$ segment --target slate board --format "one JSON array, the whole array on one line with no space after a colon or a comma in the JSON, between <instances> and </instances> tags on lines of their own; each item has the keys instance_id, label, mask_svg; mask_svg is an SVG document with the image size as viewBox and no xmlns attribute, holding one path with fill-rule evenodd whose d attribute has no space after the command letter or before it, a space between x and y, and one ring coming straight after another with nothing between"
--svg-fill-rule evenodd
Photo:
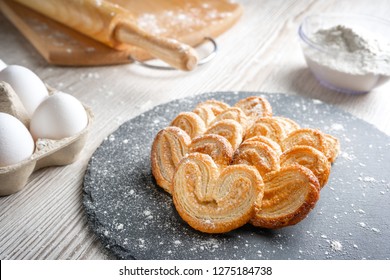
<instances>
[{"instance_id":1,"label":"slate board","mask_svg":"<svg viewBox=\"0 0 390 280\"><path fill-rule=\"evenodd\" d=\"M390 137L379 131L372 125L321 101L308 99L297 96L252 92L214 92L174 101L159 106L125 123L116 131L107 137L93 155L88 165L84 180L84 191L83 204L91 228L108 250L120 259L390 259ZM175 210L170 196L155 185L150 166L150 148L155 135L162 128L168 125L179 112L192 110L198 102L213 98L224 101L232 105L240 99L253 95L265 96L271 103L275 115L285 116L294 119L303 127L318 128L339 138L341 143L341 153L332 167L331 175L328 183L321 192L321 198L309 216L297 225L277 230L264 230L248 225L226 234L210 235L195 231L182 221Z\"/></svg>"}]
</instances>

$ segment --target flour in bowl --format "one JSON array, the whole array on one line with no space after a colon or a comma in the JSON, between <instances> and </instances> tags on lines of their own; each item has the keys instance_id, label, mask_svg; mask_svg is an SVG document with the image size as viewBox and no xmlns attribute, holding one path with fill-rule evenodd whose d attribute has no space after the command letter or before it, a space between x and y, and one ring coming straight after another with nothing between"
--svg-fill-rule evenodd
<instances>
[{"instance_id":1,"label":"flour in bowl","mask_svg":"<svg viewBox=\"0 0 390 280\"><path fill-rule=\"evenodd\" d=\"M366 30L356 28L356 29L341 25L337 25L332 27L324 29L320 29L311 34L307 34L310 41L315 44L315 51L311 51L305 53L306 61L319 80L328 86L340 89L346 89L352 92L367 92L376 86L386 81L390 75L390 42L383 38L375 37Z\"/></svg>"},{"instance_id":2,"label":"flour in bowl","mask_svg":"<svg viewBox=\"0 0 390 280\"><path fill-rule=\"evenodd\" d=\"M353 74L365 74L369 73L384 74L390 74L390 43L382 38L374 37L365 30L350 28L342 25L338 25L327 29L321 29L312 34L311 40L322 47L326 51L313 59L318 63L334 69ZM378 60L384 60L384 63L378 63Z\"/></svg>"}]
</instances>

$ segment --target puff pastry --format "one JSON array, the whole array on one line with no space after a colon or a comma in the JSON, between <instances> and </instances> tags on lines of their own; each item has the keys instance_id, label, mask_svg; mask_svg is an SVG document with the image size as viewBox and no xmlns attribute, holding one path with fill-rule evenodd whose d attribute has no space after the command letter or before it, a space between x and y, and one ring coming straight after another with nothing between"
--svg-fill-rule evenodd
<instances>
[{"instance_id":1,"label":"puff pastry","mask_svg":"<svg viewBox=\"0 0 390 280\"><path fill-rule=\"evenodd\" d=\"M248 118L240 108L236 107L230 107L219 114L210 124L211 125L212 125L222 120L229 119L231 119L237 121L243 128L245 130L248 124Z\"/></svg>"},{"instance_id":2,"label":"puff pastry","mask_svg":"<svg viewBox=\"0 0 390 280\"><path fill-rule=\"evenodd\" d=\"M269 102L264 98L257 96L252 96L241 100L237 102L234 106L235 107L239 107L248 117L253 118L272 116L272 108Z\"/></svg>"},{"instance_id":3,"label":"puff pastry","mask_svg":"<svg viewBox=\"0 0 390 280\"><path fill-rule=\"evenodd\" d=\"M229 108L231 106L226 103L211 99L213 100L207 100L203 102L198 104L195 109L195 110L200 107L208 107L212 111L215 116L217 116L224 111Z\"/></svg>"},{"instance_id":4,"label":"puff pastry","mask_svg":"<svg viewBox=\"0 0 390 280\"><path fill-rule=\"evenodd\" d=\"M178 114L174 120L172 121L170 125L178 127L185 131L190 137L191 138L201 135L206 131L206 126L203 120L196 114L192 112L183 112L179 114Z\"/></svg>"},{"instance_id":5,"label":"puff pastry","mask_svg":"<svg viewBox=\"0 0 390 280\"><path fill-rule=\"evenodd\" d=\"M308 146L295 146L290 149L286 151L281 155L280 160L280 164L282 167L285 166L297 164L304 166L311 170L318 180L321 188L327 183L331 168L331 164L323 153L312 147Z\"/></svg>"},{"instance_id":6,"label":"puff pastry","mask_svg":"<svg viewBox=\"0 0 390 280\"><path fill-rule=\"evenodd\" d=\"M281 143L283 140L287 135L287 133L284 125L280 123L280 121L273 117L261 117L263 118L258 118L248 130L245 136L245 139L251 138L257 136L265 136L278 143Z\"/></svg>"},{"instance_id":7,"label":"puff pastry","mask_svg":"<svg viewBox=\"0 0 390 280\"><path fill-rule=\"evenodd\" d=\"M185 131L177 127L166 127L159 132L155 138L152 146L151 155L152 174L156 180L157 184L170 194L171 192L171 185L173 176L176 168L182 158L187 154L191 139Z\"/></svg>"},{"instance_id":8,"label":"puff pastry","mask_svg":"<svg viewBox=\"0 0 390 280\"><path fill-rule=\"evenodd\" d=\"M234 151L229 141L224 137L219 135L213 134L205 134L207 135L200 136L193 139L191 144L189 148L189 153L192 153L196 152L210 155L216 164L221 168L225 167L230 164L232 160Z\"/></svg>"},{"instance_id":9,"label":"puff pastry","mask_svg":"<svg viewBox=\"0 0 390 280\"><path fill-rule=\"evenodd\" d=\"M197 230L208 233L222 233L230 231L243 225L249 221L254 213L254 206L257 198L260 202L263 195L264 187L261 176L258 173L255 168L245 165L238 165L228 166L220 172L217 166L210 156L198 153L191 153L181 161L173 178L173 201L176 209L180 216L192 227Z\"/></svg>"},{"instance_id":10,"label":"puff pastry","mask_svg":"<svg viewBox=\"0 0 390 280\"><path fill-rule=\"evenodd\" d=\"M215 119L215 115L210 106L198 106L192 111L196 114L202 119L207 127L209 126L211 122Z\"/></svg>"},{"instance_id":11,"label":"puff pastry","mask_svg":"<svg viewBox=\"0 0 390 280\"><path fill-rule=\"evenodd\" d=\"M234 152L230 142L224 137L219 135L213 134L198 136L191 140L187 133L181 129L177 127L170 126L160 131L157 135L153 142L151 156L152 168L152 172L156 180L157 184L170 194L171 192L172 179L176 168L181 159L188 153L197 152L207 154L212 157L216 164L222 168L230 164L232 160Z\"/></svg>"},{"instance_id":12,"label":"puff pastry","mask_svg":"<svg viewBox=\"0 0 390 280\"><path fill-rule=\"evenodd\" d=\"M261 176L263 176L270 172L279 170L280 166L279 157L275 151L266 144L264 143L252 141L242 143L235 153L233 160L233 164L246 164L255 167L259 172Z\"/></svg>"},{"instance_id":13,"label":"puff pastry","mask_svg":"<svg viewBox=\"0 0 390 280\"><path fill-rule=\"evenodd\" d=\"M284 131L287 135L294 131L295 130L299 129L300 127L296 122L288 118L279 116L274 116L273 118L283 127Z\"/></svg>"},{"instance_id":14,"label":"puff pastry","mask_svg":"<svg viewBox=\"0 0 390 280\"><path fill-rule=\"evenodd\" d=\"M319 184L317 179L314 175L308 168L298 165L292 165L281 168L279 171L268 173L264 178L264 195L262 199L258 198L256 205L256 212L254 216L251 220L252 224L260 227L274 229L296 224L307 216L314 207L319 198Z\"/></svg>"},{"instance_id":15,"label":"puff pastry","mask_svg":"<svg viewBox=\"0 0 390 280\"><path fill-rule=\"evenodd\" d=\"M283 153L282 152L280 145L274 141L267 137L263 136L255 136L245 140L243 143L255 142L259 142L263 143L267 145L276 152L277 156L279 156Z\"/></svg>"},{"instance_id":16,"label":"puff pastry","mask_svg":"<svg viewBox=\"0 0 390 280\"><path fill-rule=\"evenodd\" d=\"M307 128L302 128L296 130L289 134L287 138L283 140L281 144L282 150L285 151L295 146L299 145L303 145L310 146L318 150L324 154L330 162L333 162L337 156L339 151L339 142L336 138L328 136L320 131L315 129Z\"/></svg>"},{"instance_id":17,"label":"puff pastry","mask_svg":"<svg viewBox=\"0 0 390 280\"><path fill-rule=\"evenodd\" d=\"M234 151L235 150L236 150L241 143L243 138L244 130L242 126L237 122L233 120L227 119L226 119L213 124L212 126L208 128L205 134L216 134L225 137L230 143Z\"/></svg>"},{"instance_id":18,"label":"puff pastry","mask_svg":"<svg viewBox=\"0 0 390 280\"><path fill-rule=\"evenodd\" d=\"M327 134L324 134L327 147L327 155L330 162L334 162L340 152L340 144L339 140L335 137L331 135Z\"/></svg>"}]
</instances>

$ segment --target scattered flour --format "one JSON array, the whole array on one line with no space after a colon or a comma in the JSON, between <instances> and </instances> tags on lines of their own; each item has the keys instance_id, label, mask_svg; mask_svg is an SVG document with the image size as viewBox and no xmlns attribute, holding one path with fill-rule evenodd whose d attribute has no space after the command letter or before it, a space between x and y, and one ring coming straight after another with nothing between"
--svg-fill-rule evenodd
<instances>
[{"instance_id":1,"label":"scattered flour","mask_svg":"<svg viewBox=\"0 0 390 280\"><path fill-rule=\"evenodd\" d=\"M364 183L365 182L376 182L376 179L372 177L366 176L363 178Z\"/></svg>"},{"instance_id":2,"label":"scattered flour","mask_svg":"<svg viewBox=\"0 0 390 280\"><path fill-rule=\"evenodd\" d=\"M344 126L343 125L338 123L335 123L331 125L331 129L336 131L340 131L344 130Z\"/></svg>"},{"instance_id":3,"label":"scattered flour","mask_svg":"<svg viewBox=\"0 0 390 280\"><path fill-rule=\"evenodd\" d=\"M361 209L357 210L360 214L365 214L365 211Z\"/></svg>"},{"instance_id":4,"label":"scattered flour","mask_svg":"<svg viewBox=\"0 0 390 280\"><path fill-rule=\"evenodd\" d=\"M142 213L146 216L150 216L151 215L151 211L150 210L146 210Z\"/></svg>"},{"instance_id":5,"label":"scattered flour","mask_svg":"<svg viewBox=\"0 0 390 280\"><path fill-rule=\"evenodd\" d=\"M138 239L139 243L138 245L139 247L140 248L145 248L145 240L141 238Z\"/></svg>"},{"instance_id":6,"label":"scattered flour","mask_svg":"<svg viewBox=\"0 0 390 280\"><path fill-rule=\"evenodd\" d=\"M332 249L332 250L337 251L342 251L343 246L342 245L339 241L335 240L332 240L330 243L330 245Z\"/></svg>"},{"instance_id":7,"label":"scattered flour","mask_svg":"<svg viewBox=\"0 0 390 280\"><path fill-rule=\"evenodd\" d=\"M350 161L354 161L352 160L356 159L356 156L352 155L354 154L349 154L346 152L341 152L340 156L345 159Z\"/></svg>"},{"instance_id":8,"label":"scattered flour","mask_svg":"<svg viewBox=\"0 0 390 280\"><path fill-rule=\"evenodd\" d=\"M366 224L364 222L360 222L359 225L364 228L366 227Z\"/></svg>"},{"instance_id":9,"label":"scattered flour","mask_svg":"<svg viewBox=\"0 0 390 280\"><path fill-rule=\"evenodd\" d=\"M376 228L371 228L372 231L376 233L380 233L380 230Z\"/></svg>"}]
</instances>

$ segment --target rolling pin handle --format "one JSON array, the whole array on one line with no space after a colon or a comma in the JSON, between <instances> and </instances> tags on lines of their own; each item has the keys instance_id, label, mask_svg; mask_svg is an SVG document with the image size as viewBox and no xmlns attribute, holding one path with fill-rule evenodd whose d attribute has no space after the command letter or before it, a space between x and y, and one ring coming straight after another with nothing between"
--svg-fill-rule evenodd
<instances>
[{"instance_id":1,"label":"rolling pin handle","mask_svg":"<svg viewBox=\"0 0 390 280\"><path fill-rule=\"evenodd\" d=\"M157 36L146 32L134 24L129 22L124 22L118 24L114 31L114 38L120 42L130 44L141 48L149 52L152 56L160 59L177 69L188 71L193 70L198 64L198 59L196 51L191 47L176 40Z\"/></svg>"},{"instance_id":2,"label":"rolling pin handle","mask_svg":"<svg viewBox=\"0 0 390 280\"><path fill-rule=\"evenodd\" d=\"M212 60L216 55L218 50L218 47L216 42L213 38L209 37L205 37L204 40L207 41L211 42L211 43L213 47L212 51L206 56L199 60L197 65L200 66L205 64ZM176 70L178 69L170 66L165 66L157 65L138 60L133 56L129 55L129 60L141 66L152 69L161 70Z\"/></svg>"}]
</instances>

